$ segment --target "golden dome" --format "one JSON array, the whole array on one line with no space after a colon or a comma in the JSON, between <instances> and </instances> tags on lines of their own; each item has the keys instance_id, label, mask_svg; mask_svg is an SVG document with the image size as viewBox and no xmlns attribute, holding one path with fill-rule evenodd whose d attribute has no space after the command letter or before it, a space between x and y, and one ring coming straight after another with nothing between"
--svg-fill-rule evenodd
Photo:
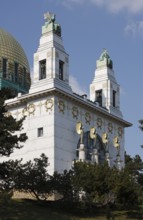
<instances>
[{"instance_id":1,"label":"golden dome","mask_svg":"<svg viewBox=\"0 0 143 220\"><path fill-rule=\"evenodd\" d=\"M0 29L0 58L6 58L10 61L13 61L18 63L26 68L28 72L30 70L28 61L25 53L23 49L16 39L9 33L2 29Z\"/></svg>"},{"instance_id":2,"label":"golden dome","mask_svg":"<svg viewBox=\"0 0 143 220\"><path fill-rule=\"evenodd\" d=\"M22 90L22 92L29 90L30 84L30 70L28 60L25 53L23 49L16 39L9 33L2 29L0 29L0 74L4 82L4 86L6 83L6 87L7 85L6 80L8 83L8 81L13 83L14 87L16 87L16 85L20 86ZM17 71L16 68L16 64L17 66Z\"/></svg>"}]
</instances>

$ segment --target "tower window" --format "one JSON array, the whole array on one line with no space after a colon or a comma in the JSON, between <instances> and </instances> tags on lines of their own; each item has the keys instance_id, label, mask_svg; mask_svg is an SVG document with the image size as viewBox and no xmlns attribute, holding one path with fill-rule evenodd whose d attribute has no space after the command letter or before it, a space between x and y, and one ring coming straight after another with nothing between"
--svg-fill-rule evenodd
<instances>
[{"instance_id":1,"label":"tower window","mask_svg":"<svg viewBox=\"0 0 143 220\"><path fill-rule=\"evenodd\" d=\"M38 128L37 132L37 136L40 137L44 136L43 135L43 127L39 128Z\"/></svg>"},{"instance_id":2,"label":"tower window","mask_svg":"<svg viewBox=\"0 0 143 220\"><path fill-rule=\"evenodd\" d=\"M38 69L40 69L39 80L45 79L46 77L46 58L45 60L41 60L39 63L40 68Z\"/></svg>"},{"instance_id":3,"label":"tower window","mask_svg":"<svg viewBox=\"0 0 143 220\"><path fill-rule=\"evenodd\" d=\"M15 76L15 82L18 82L18 63L16 61L14 64L14 68L15 72L14 70Z\"/></svg>"},{"instance_id":4,"label":"tower window","mask_svg":"<svg viewBox=\"0 0 143 220\"><path fill-rule=\"evenodd\" d=\"M7 74L7 59L3 58L3 78L6 78Z\"/></svg>"},{"instance_id":5,"label":"tower window","mask_svg":"<svg viewBox=\"0 0 143 220\"><path fill-rule=\"evenodd\" d=\"M64 78L64 62L60 60L59 63L59 79L63 80Z\"/></svg>"},{"instance_id":6,"label":"tower window","mask_svg":"<svg viewBox=\"0 0 143 220\"><path fill-rule=\"evenodd\" d=\"M102 106L102 90L97 90L95 96L96 94L96 100L95 101L99 103L99 106Z\"/></svg>"},{"instance_id":7,"label":"tower window","mask_svg":"<svg viewBox=\"0 0 143 220\"><path fill-rule=\"evenodd\" d=\"M116 92L117 91L113 90L113 107L116 107Z\"/></svg>"}]
</instances>

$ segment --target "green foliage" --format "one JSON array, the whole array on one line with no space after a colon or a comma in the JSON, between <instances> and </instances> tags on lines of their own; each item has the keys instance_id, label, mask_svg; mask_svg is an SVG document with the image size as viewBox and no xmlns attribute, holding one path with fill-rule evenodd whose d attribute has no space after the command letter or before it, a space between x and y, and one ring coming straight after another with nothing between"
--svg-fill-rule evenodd
<instances>
[{"instance_id":1,"label":"green foliage","mask_svg":"<svg viewBox=\"0 0 143 220\"><path fill-rule=\"evenodd\" d=\"M12 115L8 115L7 112L8 112L7 107L5 104L5 100L9 97L11 97L11 90L7 89L2 89L0 92L0 155L5 156L9 156L12 152L13 154L13 150L17 148L18 149L22 147L21 143L26 141L27 137L26 135L21 135L23 134L17 135L15 132L21 131L24 118L20 119L21 120L16 120Z\"/></svg>"},{"instance_id":2,"label":"green foliage","mask_svg":"<svg viewBox=\"0 0 143 220\"><path fill-rule=\"evenodd\" d=\"M73 172L70 170L71 171L66 171L66 170L62 173L55 172L51 178L50 180L51 188L53 191L54 192L58 192L61 196L62 194L62 199L65 201L72 201L74 200L73 193L72 181L71 180Z\"/></svg>"},{"instance_id":3,"label":"green foliage","mask_svg":"<svg viewBox=\"0 0 143 220\"><path fill-rule=\"evenodd\" d=\"M135 180L133 176L129 174L126 170L121 170L116 173L116 178L113 191L116 199L115 198L115 203L119 206L123 208L129 208L134 207L138 205L138 201L139 191L138 185Z\"/></svg>"},{"instance_id":4,"label":"green foliage","mask_svg":"<svg viewBox=\"0 0 143 220\"><path fill-rule=\"evenodd\" d=\"M75 194L77 195L75 196L79 196L79 200L84 201L87 206L92 204L101 206L110 203L112 199L113 201L111 182L112 181L111 177L112 173L112 169L110 168L109 167L107 163L100 165L82 162L76 162L73 168L73 175L72 182Z\"/></svg>"},{"instance_id":5,"label":"green foliage","mask_svg":"<svg viewBox=\"0 0 143 220\"><path fill-rule=\"evenodd\" d=\"M132 158L130 155L125 154L125 170L127 171L134 176L140 175L138 174L143 171L143 162L140 156L138 155L134 155L136 156Z\"/></svg>"},{"instance_id":6,"label":"green foliage","mask_svg":"<svg viewBox=\"0 0 143 220\"><path fill-rule=\"evenodd\" d=\"M44 199L48 198L47 197L51 192L50 183L49 178L50 180L50 177L47 172L48 163L48 159L43 153L40 158L35 158L33 162L31 160L25 163L26 164L19 163L16 170L15 171L14 179L15 187L18 190L26 192L31 193L39 200Z\"/></svg>"},{"instance_id":7,"label":"green foliage","mask_svg":"<svg viewBox=\"0 0 143 220\"><path fill-rule=\"evenodd\" d=\"M21 143L25 142L27 138L27 136L22 134L18 135L17 132L21 131L24 118L17 120L10 114L8 114L8 109L6 104L5 103L6 99L15 97L14 96L14 92L12 90L5 88L7 89L4 89L0 90L0 155L3 156L10 156L11 153L13 153L14 149L18 149L22 147ZM12 177L13 170L12 169L11 163L7 162L4 162L0 164L0 199L5 198L9 198L12 192L12 190L14 183Z\"/></svg>"}]
</instances>

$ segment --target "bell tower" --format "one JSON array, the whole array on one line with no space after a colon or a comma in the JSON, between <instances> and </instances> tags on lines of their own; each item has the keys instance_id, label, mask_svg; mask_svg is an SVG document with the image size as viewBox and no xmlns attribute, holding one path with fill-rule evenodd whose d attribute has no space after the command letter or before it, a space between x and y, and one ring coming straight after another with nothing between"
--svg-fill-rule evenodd
<instances>
[{"instance_id":1,"label":"bell tower","mask_svg":"<svg viewBox=\"0 0 143 220\"><path fill-rule=\"evenodd\" d=\"M64 90L67 92L72 92L71 88L69 85L69 56L66 52L64 48L62 39L61 34L61 26L56 22L56 18L54 14L48 12L48 13L44 14L45 23L42 27L42 34L37 52L34 55L34 64L33 83L30 90L30 93L38 92L46 89L57 88Z\"/></svg>"},{"instance_id":2,"label":"bell tower","mask_svg":"<svg viewBox=\"0 0 143 220\"><path fill-rule=\"evenodd\" d=\"M108 53L107 54L107 50L104 49L96 63L96 67L94 79L90 85L90 100L97 103L100 107L107 109L110 113L122 118L122 114L120 110L120 87L116 80L115 75L113 69L113 63Z\"/></svg>"}]
</instances>

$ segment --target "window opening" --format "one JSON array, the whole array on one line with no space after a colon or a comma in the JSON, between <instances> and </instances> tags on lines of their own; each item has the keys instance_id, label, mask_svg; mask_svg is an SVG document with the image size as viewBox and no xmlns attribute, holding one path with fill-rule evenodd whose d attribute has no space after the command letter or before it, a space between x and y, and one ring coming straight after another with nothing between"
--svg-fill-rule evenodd
<instances>
[{"instance_id":1,"label":"window opening","mask_svg":"<svg viewBox=\"0 0 143 220\"><path fill-rule=\"evenodd\" d=\"M113 90L113 107L116 107L116 92L117 91Z\"/></svg>"},{"instance_id":2,"label":"window opening","mask_svg":"<svg viewBox=\"0 0 143 220\"><path fill-rule=\"evenodd\" d=\"M64 78L64 62L60 60L59 63L59 79L63 80Z\"/></svg>"},{"instance_id":3,"label":"window opening","mask_svg":"<svg viewBox=\"0 0 143 220\"><path fill-rule=\"evenodd\" d=\"M38 127L38 132L37 136L40 137L44 136L43 135L43 127L39 128Z\"/></svg>"},{"instance_id":4,"label":"window opening","mask_svg":"<svg viewBox=\"0 0 143 220\"><path fill-rule=\"evenodd\" d=\"M7 59L5 58L3 58L3 78L6 78L7 74Z\"/></svg>"},{"instance_id":5,"label":"window opening","mask_svg":"<svg viewBox=\"0 0 143 220\"><path fill-rule=\"evenodd\" d=\"M39 80L45 79L46 77L46 59L41 61L40 62L40 71Z\"/></svg>"},{"instance_id":6,"label":"window opening","mask_svg":"<svg viewBox=\"0 0 143 220\"><path fill-rule=\"evenodd\" d=\"M14 71L15 75L15 82L18 82L18 63L15 62L14 65L15 73Z\"/></svg>"},{"instance_id":7,"label":"window opening","mask_svg":"<svg viewBox=\"0 0 143 220\"><path fill-rule=\"evenodd\" d=\"M96 102L100 103L99 104L99 106L102 106L102 90L97 90L96 93Z\"/></svg>"}]
</instances>

